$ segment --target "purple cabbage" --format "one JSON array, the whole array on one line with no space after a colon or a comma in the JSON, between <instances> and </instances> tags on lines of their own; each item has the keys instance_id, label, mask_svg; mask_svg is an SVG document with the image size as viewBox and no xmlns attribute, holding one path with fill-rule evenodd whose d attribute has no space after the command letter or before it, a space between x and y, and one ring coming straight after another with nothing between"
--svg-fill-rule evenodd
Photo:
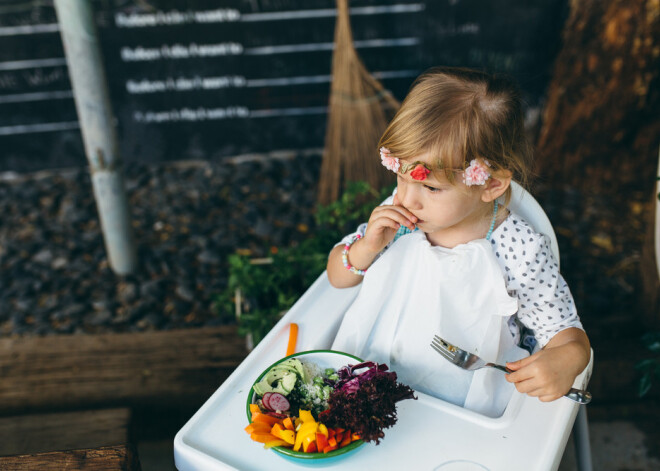
<instances>
[{"instance_id":1,"label":"purple cabbage","mask_svg":"<svg viewBox=\"0 0 660 471\"><path fill-rule=\"evenodd\" d=\"M392 371L387 371L389 367L385 364L379 364L371 361L367 361L356 365L348 365L337 371L339 379L334 386L335 390L340 390L348 394L352 394L356 392L363 383L377 376L384 376L389 378L392 382L396 383L397 379L396 373ZM360 373L355 372L364 368L367 370Z\"/></svg>"},{"instance_id":2,"label":"purple cabbage","mask_svg":"<svg viewBox=\"0 0 660 471\"><path fill-rule=\"evenodd\" d=\"M358 434L363 440L378 443L384 436L384 429L391 427L396 423L396 402L406 399L417 399L414 395L414 391L409 387L397 382L397 376L395 372L389 371L387 365L368 361L360 364L346 366L337 371L339 379L335 382L335 387L328 400L328 408L319 414L319 420L330 427L340 427Z\"/></svg>"}]
</instances>

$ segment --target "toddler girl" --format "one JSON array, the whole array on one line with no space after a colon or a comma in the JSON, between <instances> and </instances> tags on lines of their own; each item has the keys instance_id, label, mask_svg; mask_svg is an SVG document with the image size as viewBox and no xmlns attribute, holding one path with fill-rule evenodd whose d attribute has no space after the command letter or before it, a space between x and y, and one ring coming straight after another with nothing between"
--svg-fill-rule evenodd
<instances>
[{"instance_id":1,"label":"toddler girl","mask_svg":"<svg viewBox=\"0 0 660 471\"><path fill-rule=\"evenodd\" d=\"M531 163L529 146L526 141L519 92L510 80L467 69L437 68L418 78L379 142L381 163L397 175L397 186L392 196L374 209L368 221L331 251L326 269L332 286L340 288L362 284L359 294L344 317L332 348L390 365L403 382L421 391L491 416L500 415L506 405L514 383L517 390L550 402L564 395L590 359L590 344L583 330L569 290L559 271L547 238L514 213L507 210L512 177L525 184ZM510 375L489 368L471 372L459 369L443 359L429 346L435 334L490 361L506 362ZM531 356L521 346L535 352Z\"/></svg>"}]
</instances>

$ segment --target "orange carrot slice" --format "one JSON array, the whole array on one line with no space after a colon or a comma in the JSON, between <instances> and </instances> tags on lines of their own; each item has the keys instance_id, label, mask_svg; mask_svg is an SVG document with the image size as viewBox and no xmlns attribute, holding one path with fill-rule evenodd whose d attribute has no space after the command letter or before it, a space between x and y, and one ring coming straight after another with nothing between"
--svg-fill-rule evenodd
<instances>
[{"instance_id":1,"label":"orange carrot slice","mask_svg":"<svg viewBox=\"0 0 660 471\"><path fill-rule=\"evenodd\" d=\"M262 422L270 425L271 427L280 420L276 418L266 414L261 413L257 413L252 416L252 419L253 423L256 422Z\"/></svg>"},{"instance_id":2,"label":"orange carrot slice","mask_svg":"<svg viewBox=\"0 0 660 471\"><path fill-rule=\"evenodd\" d=\"M246 426L244 430L249 434L253 433L254 432L266 432L270 433L271 429L271 426L265 423L261 423L257 422L256 423L252 423L247 426Z\"/></svg>"},{"instance_id":3,"label":"orange carrot slice","mask_svg":"<svg viewBox=\"0 0 660 471\"><path fill-rule=\"evenodd\" d=\"M288 343L286 352L286 356L292 355L295 351L297 341L298 331L298 324L292 322L290 325Z\"/></svg>"},{"instance_id":4,"label":"orange carrot slice","mask_svg":"<svg viewBox=\"0 0 660 471\"><path fill-rule=\"evenodd\" d=\"M253 432L250 436L252 440L262 443L267 443L271 441L278 441L279 439L268 432Z\"/></svg>"},{"instance_id":5,"label":"orange carrot slice","mask_svg":"<svg viewBox=\"0 0 660 471\"><path fill-rule=\"evenodd\" d=\"M283 420L283 422L284 428L288 430L295 430L295 427L293 422L291 418L289 417L288 417Z\"/></svg>"}]
</instances>

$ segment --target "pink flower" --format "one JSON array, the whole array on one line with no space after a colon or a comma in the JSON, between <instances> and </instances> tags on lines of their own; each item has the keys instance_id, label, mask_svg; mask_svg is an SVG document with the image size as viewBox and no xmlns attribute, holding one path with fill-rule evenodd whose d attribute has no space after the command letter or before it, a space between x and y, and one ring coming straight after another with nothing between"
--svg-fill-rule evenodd
<instances>
[{"instance_id":1,"label":"pink flower","mask_svg":"<svg viewBox=\"0 0 660 471\"><path fill-rule=\"evenodd\" d=\"M421 181L425 180L427 176L430 172L430 170L425 167L425 166L421 164L417 164L410 174L412 178L416 180Z\"/></svg>"},{"instance_id":2,"label":"pink flower","mask_svg":"<svg viewBox=\"0 0 660 471\"><path fill-rule=\"evenodd\" d=\"M487 168L491 166L486 159L482 163L476 159L472 159L469 166L465 169L463 177L463 181L466 186L479 185L484 185L488 179L491 175Z\"/></svg>"},{"instance_id":3,"label":"pink flower","mask_svg":"<svg viewBox=\"0 0 660 471\"><path fill-rule=\"evenodd\" d=\"M387 169L397 173L400 167L400 163L398 158L392 156L390 152L387 148L381 147L380 150L381 162Z\"/></svg>"}]
</instances>

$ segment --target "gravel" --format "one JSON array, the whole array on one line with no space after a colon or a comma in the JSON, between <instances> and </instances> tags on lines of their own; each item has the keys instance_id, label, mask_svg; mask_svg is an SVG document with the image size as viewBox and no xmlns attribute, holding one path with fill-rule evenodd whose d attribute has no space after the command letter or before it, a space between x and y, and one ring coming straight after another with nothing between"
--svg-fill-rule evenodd
<instances>
[{"instance_id":1,"label":"gravel","mask_svg":"<svg viewBox=\"0 0 660 471\"><path fill-rule=\"evenodd\" d=\"M0 185L0 336L141 331L233 323L233 313L218 314L212 307L215 298L227 285L227 256L237 250L259 257L266 255L270 247L289 245L306 238L313 222L316 186L321 160L318 154L295 154L237 162L181 162L153 166L133 165L124 169L138 253L139 267L131 276L116 276L109 267L100 228L88 169L71 169L27 175L4 174Z\"/></svg>"}]
</instances>

